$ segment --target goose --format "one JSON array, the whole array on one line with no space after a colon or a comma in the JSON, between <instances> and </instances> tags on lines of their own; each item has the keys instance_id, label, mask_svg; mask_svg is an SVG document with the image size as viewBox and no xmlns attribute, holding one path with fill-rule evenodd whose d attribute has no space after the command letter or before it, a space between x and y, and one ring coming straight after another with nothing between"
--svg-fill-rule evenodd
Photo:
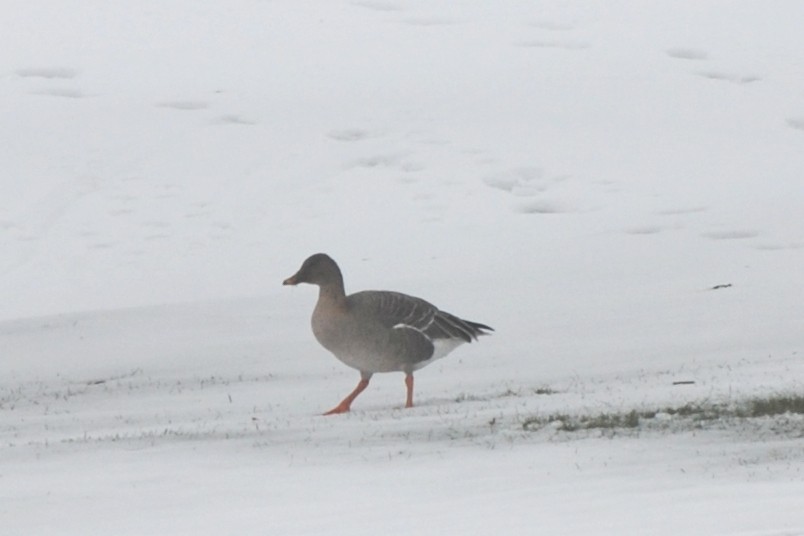
<instances>
[{"instance_id":1,"label":"goose","mask_svg":"<svg viewBox=\"0 0 804 536\"><path fill-rule=\"evenodd\" d=\"M406 397L405 408L413 407L413 373L436 360L442 358L463 343L470 343L495 330L487 325L462 319L439 309L425 300L398 292L369 290L346 295L341 271L336 262L327 254L318 253L307 258L297 272L283 281L283 285L313 284L319 286L319 297L312 314L311 323L313 333L318 342L344 364L359 371L360 377L357 387L336 406L323 415L331 415L349 412L353 402L366 388L374 373L399 372L405 373Z\"/></svg>"}]
</instances>

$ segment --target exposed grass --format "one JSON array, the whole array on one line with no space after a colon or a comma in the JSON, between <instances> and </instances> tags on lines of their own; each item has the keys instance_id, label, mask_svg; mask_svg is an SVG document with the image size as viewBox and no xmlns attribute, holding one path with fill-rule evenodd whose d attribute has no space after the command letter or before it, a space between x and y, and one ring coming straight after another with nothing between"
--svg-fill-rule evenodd
<instances>
[{"instance_id":1,"label":"exposed grass","mask_svg":"<svg viewBox=\"0 0 804 536\"><path fill-rule=\"evenodd\" d=\"M674 419L700 424L709 421L731 419L746 419L791 414L804 415L804 395L773 395L766 397L757 397L730 404L720 404L708 402L692 402L676 407L667 407L654 410L632 410L615 413L604 413L584 415L554 414L546 416L535 416L527 418L522 422L523 430L534 431L550 426L559 431L570 432L585 430L603 430L634 429L643 424L647 426L659 422L656 418L660 417L663 422Z\"/></svg>"},{"instance_id":2,"label":"exposed grass","mask_svg":"<svg viewBox=\"0 0 804 536\"><path fill-rule=\"evenodd\" d=\"M723 417L730 411L727 406L721 404L717 404L706 402L690 402L678 407L666 407L655 413L664 413L669 415L687 418L691 418L697 421L714 420Z\"/></svg>"},{"instance_id":3,"label":"exposed grass","mask_svg":"<svg viewBox=\"0 0 804 536\"><path fill-rule=\"evenodd\" d=\"M530 390L515 389L509 388L497 393L482 395L475 394L462 393L455 397L454 401L459 403L464 402L470 402L487 401L492 399L514 397L520 397L531 394L540 395L553 395L562 392L553 389L548 386L543 386Z\"/></svg>"},{"instance_id":4,"label":"exposed grass","mask_svg":"<svg viewBox=\"0 0 804 536\"><path fill-rule=\"evenodd\" d=\"M772 397L751 399L748 404L746 417L757 417L778 415L787 413L798 414L804 414L804 395L792 395L788 396L782 395Z\"/></svg>"},{"instance_id":5,"label":"exposed grass","mask_svg":"<svg viewBox=\"0 0 804 536\"><path fill-rule=\"evenodd\" d=\"M540 387L533 390L533 393L537 395L552 395L560 393L560 391L555 390L548 386L542 386L544 387Z\"/></svg>"},{"instance_id":6,"label":"exposed grass","mask_svg":"<svg viewBox=\"0 0 804 536\"><path fill-rule=\"evenodd\" d=\"M649 418L646 413L633 410L626 413L606 413L576 416L565 414L557 414L551 415L546 418L534 417L526 419L523 423L524 430L536 430L548 425L554 425L557 430L571 432L581 430L604 429L637 428L642 418Z\"/></svg>"}]
</instances>

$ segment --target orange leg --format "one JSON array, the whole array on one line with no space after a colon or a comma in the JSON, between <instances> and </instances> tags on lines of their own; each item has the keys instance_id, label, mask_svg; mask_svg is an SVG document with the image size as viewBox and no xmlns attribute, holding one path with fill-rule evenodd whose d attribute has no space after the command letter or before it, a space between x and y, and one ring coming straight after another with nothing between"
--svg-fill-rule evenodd
<instances>
[{"instance_id":1,"label":"orange leg","mask_svg":"<svg viewBox=\"0 0 804 536\"><path fill-rule=\"evenodd\" d=\"M414 382L412 374L406 374L405 381L407 392L406 403L405 407L409 408L413 407L413 388Z\"/></svg>"},{"instance_id":2,"label":"orange leg","mask_svg":"<svg viewBox=\"0 0 804 536\"><path fill-rule=\"evenodd\" d=\"M369 384L369 379L361 378L361 379L356 388L333 409L323 414L324 415L329 415L345 413L349 411L351 404L355 399Z\"/></svg>"}]
</instances>

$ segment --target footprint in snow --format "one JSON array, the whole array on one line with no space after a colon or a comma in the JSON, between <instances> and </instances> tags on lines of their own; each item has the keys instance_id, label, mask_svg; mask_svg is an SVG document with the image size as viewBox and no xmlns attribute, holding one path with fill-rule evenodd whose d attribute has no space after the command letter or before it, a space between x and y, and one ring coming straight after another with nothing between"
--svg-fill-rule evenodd
<instances>
[{"instance_id":1,"label":"footprint in snow","mask_svg":"<svg viewBox=\"0 0 804 536\"><path fill-rule=\"evenodd\" d=\"M404 173L416 173L423 170L427 167L420 162L405 159L402 155L389 154L387 155L378 155L370 157L362 158L353 161L346 166L347 169L360 168L391 168L396 169Z\"/></svg>"},{"instance_id":2,"label":"footprint in snow","mask_svg":"<svg viewBox=\"0 0 804 536\"><path fill-rule=\"evenodd\" d=\"M788 126L794 129L804 131L804 117L797 117L795 118L790 118L786 120Z\"/></svg>"},{"instance_id":3,"label":"footprint in snow","mask_svg":"<svg viewBox=\"0 0 804 536\"><path fill-rule=\"evenodd\" d=\"M349 128L331 131L326 135L330 138L337 141L351 142L364 140L373 136L369 131L357 128Z\"/></svg>"},{"instance_id":4,"label":"footprint in snow","mask_svg":"<svg viewBox=\"0 0 804 536\"><path fill-rule=\"evenodd\" d=\"M32 94L40 95L74 99L79 99L89 97L90 95L76 89L66 88L52 88L35 91Z\"/></svg>"},{"instance_id":5,"label":"footprint in snow","mask_svg":"<svg viewBox=\"0 0 804 536\"><path fill-rule=\"evenodd\" d=\"M377 155L370 157L361 158L353 161L347 166L354 168L369 168L388 167L392 167L398 163L401 157L397 155L388 155Z\"/></svg>"},{"instance_id":6,"label":"footprint in snow","mask_svg":"<svg viewBox=\"0 0 804 536\"><path fill-rule=\"evenodd\" d=\"M726 231L718 231L705 233L701 236L714 240L740 240L752 238L759 236L759 232L752 230L730 230Z\"/></svg>"},{"instance_id":7,"label":"footprint in snow","mask_svg":"<svg viewBox=\"0 0 804 536\"><path fill-rule=\"evenodd\" d=\"M546 200L534 200L522 204L517 207L516 211L523 214L530 214L545 215L560 214L573 212L575 211L559 203Z\"/></svg>"},{"instance_id":8,"label":"footprint in snow","mask_svg":"<svg viewBox=\"0 0 804 536\"><path fill-rule=\"evenodd\" d=\"M676 48L672 48L665 51L668 56L675 59L694 60L704 60L708 58L708 53L702 50L693 48L685 48L680 47Z\"/></svg>"},{"instance_id":9,"label":"footprint in snow","mask_svg":"<svg viewBox=\"0 0 804 536\"><path fill-rule=\"evenodd\" d=\"M742 75L717 71L700 71L694 74L707 79L721 81L743 85L762 80L761 77L754 75Z\"/></svg>"},{"instance_id":10,"label":"footprint in snow","mask_svg":"<svg viewBox=\"0 0 804 536\"><path fill-rule=\"evenodd\" d=\"M212 121L212 124L223 125L257 125L256 121L244 118L238 115L234 114L230 114L221 116Z\"/></svg>"},{"instance_id":11,"label":"footprint in snow","mask_svg":"<svg viewBox=\"0 0 804 536\"><path fill-rule=\"evenodd\" d=\"M657 234L663 231L663 229L661 226L653 225L644 225L642 226L637 226L626 229L624 233L631 235L652 235Z\"/></svg>"},{"instance_id":12,"label":"footprint in snow","mask_svg":"<svg viewBox=\"0 0 804 536\"><path fill-rule=\"evenodd\" d=\"M703 70L695 73L697 76L712 80L723 81L731 83L743 85L763 80L760 76L751 74L744 75L714 70ZM706 51L694 48L677 47L668 49L664 52L671 58L692 61L699 61L708 59L709 55Z\"/></svg>"},{"instance_id":13,"label":"footprint in snow","mask_svg":"<svg viewBox=\"0 0 804 536\"><path fill-rule=\"evenodd\" d=\"M753 246L754 249L762 251L773 251L792 250L796 250L804 248L804 243L787 243L789 244L774 243L766 242L768 243L763 243Z\"/></svg>"},{"instance_id":14,"label":"footprint in snow","mask_svg":"<svg viewBox=\"0 0 804 536\"><path fill-rule=\"evenodd\" d=\"M485 184L492 188L504 191L517 198L526 199L513 207L514 212L525 214L559 214L577 212L576 208L570 206L563 202L540 198L554 186L569 180L567 175L549 176L539 167L522 167L487 176L483 180ZM540 199L527 199L536 197Z\"/></svg>"},{"instance_id":15,"label":"footprint in snow","mask_svg":"<svg viewBox=\"0 0 804 536\"><path fill-rule=\"evenodd\" d=\"M542 169L537 167L524 167L507 170L503 172L485 177L484 183L493 188L505 191L517 197L526 197L539 195L547 190L553 184L565 180L567 177L547 177Z\"/></svg>"}]
</instances>

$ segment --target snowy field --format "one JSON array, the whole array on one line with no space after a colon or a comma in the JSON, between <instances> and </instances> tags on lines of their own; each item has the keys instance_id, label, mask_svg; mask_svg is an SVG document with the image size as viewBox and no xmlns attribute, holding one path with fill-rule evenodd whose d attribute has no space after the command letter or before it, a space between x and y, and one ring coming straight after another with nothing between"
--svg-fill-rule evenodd
<instances>
[{"instance_id":1,"label":"snowy field","mask_svg":"<svg viewBox=\"0 0 804 536\"><path fill-rule=\"evenodd\" d=\"M804 412L747 416L740 411L753 401L804 394L804 2L732 0L437 2L393 0L59 2L14 0L4 3L0 36L0 535L239 535L577 534L804 536ZM378 375L347 415L320 417L353 388L359 377L318 346L308 326L316 289L281 287L307 256L323 250L343 268L347 290L388 289L418 295L455 314L494 326L496 332L417 373L416 407L405 411L403 375ZM630 416L638 422L569 430L573 421Z\"/></svg>"}]
</instances>

